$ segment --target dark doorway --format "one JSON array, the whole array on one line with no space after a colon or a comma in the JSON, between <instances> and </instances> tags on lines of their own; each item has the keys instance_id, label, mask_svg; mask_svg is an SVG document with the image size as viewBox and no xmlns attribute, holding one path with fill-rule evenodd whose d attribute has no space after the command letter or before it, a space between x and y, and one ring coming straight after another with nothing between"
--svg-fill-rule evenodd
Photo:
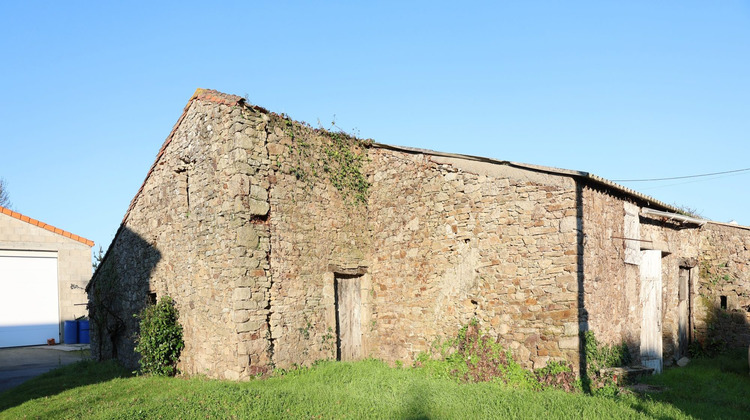
<instances>
[{"instance_id":1,"label":"dark doorway","mask_svg":"<svg viewBox=\"0 0 750 420\"><path fill-rule=\"evenodd\" d=\"M691 279L692 269L685 267L680 267L679 272L678 303L678 358L680 358L688 356L688 350L691 339L692 324L691 307L692 309L691 294Z\"/></svg>"}]
</instances>

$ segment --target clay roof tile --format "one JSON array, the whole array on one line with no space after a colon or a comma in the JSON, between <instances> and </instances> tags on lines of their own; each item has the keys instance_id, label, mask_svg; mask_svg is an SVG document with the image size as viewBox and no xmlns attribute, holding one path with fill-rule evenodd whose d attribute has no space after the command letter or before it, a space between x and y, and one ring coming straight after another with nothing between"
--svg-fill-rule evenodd
<instances>
[{"instance_id":1,"label":"clay roof tile","mask_svg":"<svg viewBox=\"0 0 750 420\"><path fill-rule=\"evenodd\" d=\"M37 226L63 236L85 244L89 246L93 246L95 242L47 224L4 207L0 206L0 213L4 214L32 225Z\"/></svg>"}]
</instances>

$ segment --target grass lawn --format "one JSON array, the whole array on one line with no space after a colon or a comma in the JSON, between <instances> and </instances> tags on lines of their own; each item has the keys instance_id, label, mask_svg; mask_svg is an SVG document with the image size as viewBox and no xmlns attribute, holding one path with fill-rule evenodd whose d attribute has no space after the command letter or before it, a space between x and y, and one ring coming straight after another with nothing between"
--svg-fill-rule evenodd
<instances>
[{"instance_id":1,"label":"grass lawn","mask_svg":"<svg viewBox=\"0 0 750 420\"><path fill-rule=\"evenodd\" d=\"M313 368L300 370L267 379L239 383L195 378L132 377L116 364L84 361L55 370L25 383L0 395L0 418L263 418L375 418L442 419L512 418L529 419L651 418L668 419L677 418L726 419L750 417L750 378L747 371L746 352L714 359L694 361L686 368L668 369L665 374L649 378L649 384L668 390L643 396L626 392L614 397L596 397L553 390L539 391L518 390L494 383L460 384L450 379L431 377L426 370L390 368L382 362L369 360L355 363L323 362Z\"/></svg>"}]
</instances>

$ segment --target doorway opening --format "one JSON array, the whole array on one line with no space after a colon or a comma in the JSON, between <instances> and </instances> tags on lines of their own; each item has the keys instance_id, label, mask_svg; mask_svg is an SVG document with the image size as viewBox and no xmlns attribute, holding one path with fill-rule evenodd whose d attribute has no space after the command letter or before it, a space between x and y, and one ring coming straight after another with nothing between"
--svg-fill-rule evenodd
<instances>
[{"instance_id":1,"label":"doorway opening","mask_svg":"<svg viewBox=\"0 0 750 420\"><path fill-rule=\"evenodd\" d=\"M692 321L692 309L693 305L691 293L692 287L692 269L688 267L679 267L679 273L678 296L678 358L687 357L689 346L692 341L692 332L693 328Z\"/></svg>"},{"instance_id":2,"label":"doorway opening","mask_svg":"<svg viewBox=\"0 0 750 420\"><path fill-rule=\"evenodd\" d=\"M361 275L355 275L334 273L334 286L336 322L336 342L337 346L336 359L342 361L357 360L361 358L362 346L361 319Z\"/></svg>"}]
</instances>

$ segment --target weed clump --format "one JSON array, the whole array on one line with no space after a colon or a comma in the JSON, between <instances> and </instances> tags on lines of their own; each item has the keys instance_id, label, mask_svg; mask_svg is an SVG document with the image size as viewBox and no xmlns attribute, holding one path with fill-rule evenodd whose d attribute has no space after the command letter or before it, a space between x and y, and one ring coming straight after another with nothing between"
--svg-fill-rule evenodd
<instances>
[{"instance_id":1,"label":"weed clump","mask_svg":"<svg viewBox=\"0 0 750 420\"><path fill-rule=\"evenodd\" d=\"M555 388L564 390L568 392L580 391L580 384L572 367L570 364L562 361L552 361L543 368L538 369L534 371L536 379L540 384L542 388Z\"/></svg>"},{"instance_id":2,"label":"weed clump","mask_svg":"<svg viewBox=\"0 0 750 420\"><path fill-rule=\"evenodd\" d=\"M605 372L605 368L628 365L632 360L627 344L609 345L599 343L592 331L584 333L587 373L585 378L578 378L573 366L566 361L550 361L545 367L531 371L524 369L513 359L511 351L504 348L499 341L499 337L494 339L479 329L478 321L474 320L461 328L455 338L445 341L438 341L432 345L431 351L419 354L413 366L423 369L433 376L455 379L463 383L492 382L500 383L514 388L535 390L539 391L552 388L559 389L569 392L584 392L602 396L614 396L620 392L616 376Z\"/></svg>"},{"instance_id":3,"label":"weed clump","mask_svg":"<svg viewBox=\"0 0 750 420\"><path fill-rule=\"evenodd\" d=\"M618 378L615 374L606 372L607 368L626 366L632 362L632 357L626 343L608 345L599 342L592 331L585 331L582 335L586 360L586 375L582 379L582 386L584 390L595 395L604 396L614 396L619 394L619 385Z\"/></svg>"},{"instance_id":4,"label":"weed clump","mask_svg":"<svg viewBox=\"0 0 750 420\"><path fill-rule=\"evenodd\" d=\"M552 387L572 391L576 389L576 377L571 366L561 362L552 362L546 367L533 372L523 368L513 359L511 351L503 347L499 342L499 338L493 338L479 328L478 321L474 320L460 329L456 337L447 341L434 343L430 352L422 353L416 358L415 367L422 368L433 376L451 378L464 383L493 382L520 389L539 390Z\"/></svg>"},{"instance_id":5,"label":"weed clump","mask_svg":"<svg viewBox=\"0 0 750 420\"><path fill-rule=\"evenodd\" d=\"M592 331L587 331L582 333L584 338L586 359L588 369L597 372L608 367L627 366L632 360L627 344L622 342L620 345L609 345L600 343L596 338Z\"/></svg>"}]
</instances>

